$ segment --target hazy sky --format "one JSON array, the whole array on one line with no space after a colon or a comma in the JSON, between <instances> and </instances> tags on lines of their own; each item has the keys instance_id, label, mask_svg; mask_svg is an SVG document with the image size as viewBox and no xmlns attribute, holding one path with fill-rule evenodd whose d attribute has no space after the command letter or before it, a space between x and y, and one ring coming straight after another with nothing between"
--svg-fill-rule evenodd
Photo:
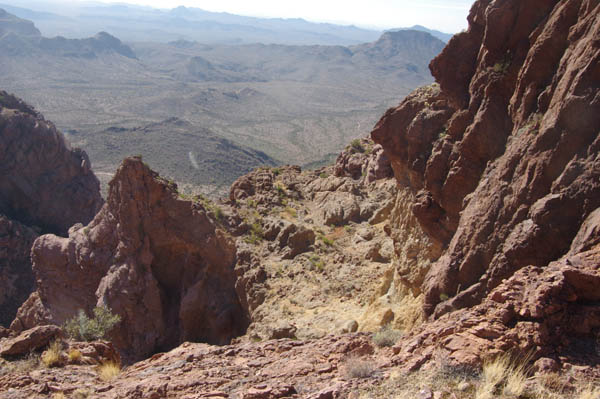
<instances>
[{"instance_id":1,"label":"hazy sky","mask_svg":"<svg viewBox=\"0 0 600 399\"><path fill-rule=\"evenodd\" d=\"M243 15L263 17L304 18L308 20L320 22L329 22L358 25L364 27L389 28L412 26L418 24L450 33L455 33L467 27L466 16L474 0L423 0L419 1L399 0L362 0L358 1L338 0L126 0L121 3L132 3L151 6L157 8L173 8L179 5L200 8L211 11L223 11ZM115 2L108 0L99 1L109 3Z\"/></svg>"}]
</instances>

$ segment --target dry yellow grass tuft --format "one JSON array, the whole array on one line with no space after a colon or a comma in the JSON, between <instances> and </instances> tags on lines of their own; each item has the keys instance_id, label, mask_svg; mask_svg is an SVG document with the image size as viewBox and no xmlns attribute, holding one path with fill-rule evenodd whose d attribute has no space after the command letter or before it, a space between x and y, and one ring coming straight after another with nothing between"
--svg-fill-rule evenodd
<instances>
[{"instance_id":1,"label":"dry yellow grass tuft","mask_svg":"<svg viewBox=\"0 0 600 399\"><path fill-rule=\"evenodd\" d=\"M82 353L77 349L70 349L68 353L68 358L70 363L79 363L82 357Z\"/></svg>"},{"instance_id":2,"label":"dry yellow grass tuft","mask_svg":"<svg viewBox=\"0 0 600 399\"><path fill-rule=\"evenodd\" d=\"M114 362L106 362L99 366L97 370L99 378L103 381L108 381L112 380L117 377L120 373L120 365Z\"/></svg>"},{"instance_id":3,"label":"dry yellow grass tuft","mask_svg":"<svg viewBox=\"0 0 600 399\"><path fill-rule=\"evenodd\" d=\"M53 341L48 347L48 348L42 355L41 360L43 364L47 367L57 367L61 365L61 353L62 349L60 341Z\"/></svg>"},{"instance_id":4,"label":"dry yellow grass tuft","mask_svg":"<svg viewBox=\"0 0 600 399\"><path fill-rule=\"evenodd\" d=\"M53 399L67 399L67 398L65 394L61 392L56 392L58 393L54 393L51 397Z\"/></svg>"},{"instance_id":5,"label":"dry yellow grass tuft","mask_svg":"<svg viewBox=\"0 0 600 399\"><path fill-rule=\"evenodd\" d=\"M510 397L521 397L527 389L527 376L529 369L528 365L530 357L526 356L522 358L512 358L510 354L504 354L490 361L484 362L481 380L476 391L476 399L489 399L497 397L501 393Z\"/></svg>"}]
</instances>

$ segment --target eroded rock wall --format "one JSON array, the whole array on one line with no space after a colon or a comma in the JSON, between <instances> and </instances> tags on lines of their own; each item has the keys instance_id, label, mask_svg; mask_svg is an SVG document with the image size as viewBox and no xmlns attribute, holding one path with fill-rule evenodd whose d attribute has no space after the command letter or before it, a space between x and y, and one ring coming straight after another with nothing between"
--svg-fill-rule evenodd
<instances>
[{"instance_id":1,"label":"eroded rock wall","mask_svg":"<svg viewBox=\"0 0 600 399\"><path fill-rule=\"evenodd\" d=\"M216 221L215 216L200 203L182 199L175 186L162 179L138 158L128 158L122 163L110 185L107 203L88 226L78 225L70 229L68 239L46 234L35 241L32 251L33 267L38 284L37 290L21 308L11 328L21 330L44 323L62 324L81 308L90 313L94 306L105 304L123 319L110 337L127 361L138 360L155 352L172 348L184 341L197 341L219 344L228 343L231 338L243 333L248 323L235 291L235 277L236 249L234 243Z\"/></svg>"},{"instance_id":2,"label":"eroded rock wall","mask_svg":"<svg viewBox=\"0 0 600 399\"><path fill-rule=\"evenodd\" d=\"M438 317L455 309L477 305L498 285L526 266L543 267L565 255L585 219L600 206L600 5L597 0L539 0L530 2L481 0L474 3L469 16L469 30L455 36L430 66L438 84L415 92L398 107L387 112L372 133L373 140L382 145L390 159L399 184L410 187L414 194L412 211L425 232L444 253L429 269L422 285L426 313Z\"/></svg>"}]
</instances>

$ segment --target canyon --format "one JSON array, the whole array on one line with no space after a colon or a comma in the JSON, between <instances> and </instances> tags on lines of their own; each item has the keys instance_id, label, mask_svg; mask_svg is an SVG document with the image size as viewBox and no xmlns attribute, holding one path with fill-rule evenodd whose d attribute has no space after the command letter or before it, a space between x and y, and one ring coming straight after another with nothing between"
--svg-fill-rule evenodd
<instances>
[{"instance_id":1,"label":"canyon","mask_svg":"<svg viewBox=\"0 0 600 399\"><path fill-rule=\"evenodd\" d=\"M49 177L34 174L59 158L51 188L69 181L66 199L85 204L66 207L83 213L68 214L55 205L23 207L32 201L4 174L0 181L6 234L1 239L2 282L15 280L10 273L31 267L36 281L8 329L0 329L0 393L8 398L79 397L120 398L451 398L593 398L600 395L598 333L600 329L600 49L600 3L596 0L536 0L532 2L477 0L469 13L469 30L455 35L429 66L437 83L419 88L384 114L367 138L353 140L330 165L309 171L296 166L260 167L234 181L227 197L217 201L186 193L154 171L138 156L125 158L110 182L105 204L84 152L69 149L53 125L17 98L2 92L3 136L18 130L25 139L36 131L52 138L53 151L38 138L25 146L35 154L60 154L50 158L28 157L39 166L15 166L25 182L39 183L41 200ZM63 339L63 353L79 348L86 361L65 359L59 367L22 367L31 349L44 350L52 340L61 339L61 325L81 308L89 314L96 305L108 305L122 319L103 341L84 343ZM94 371L108 361L119 361L124 370L108 381ZM505 365L499 379L489 379L489 365L510 355L520 366ZM519 373L524 377L519 392L510 379ZM64 216L65 226L56 224L56 211ZM397 332L388 344L380 338ZM31 245L31 266L25 252Z\"/></svg>"}]
</instances>

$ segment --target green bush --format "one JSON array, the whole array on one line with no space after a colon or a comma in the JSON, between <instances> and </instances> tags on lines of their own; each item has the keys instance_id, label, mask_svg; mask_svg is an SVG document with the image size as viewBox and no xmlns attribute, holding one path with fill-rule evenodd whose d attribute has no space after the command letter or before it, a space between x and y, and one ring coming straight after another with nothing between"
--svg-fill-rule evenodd
<instances>
[{"instance_id":1,"label":"green bush","mask_svg":"<svg viewBox=\"0 0 600 399\"><path fill-rule=\"evenodd\" d=\"M90 319L81 308L77 315L65 323L64 330L69 337L77 340L90 341L103 339L105 336L122 318L118 315L112 314L111 310L105 306L93 308L94 318Z\"/></svg>"}]
</instances>

